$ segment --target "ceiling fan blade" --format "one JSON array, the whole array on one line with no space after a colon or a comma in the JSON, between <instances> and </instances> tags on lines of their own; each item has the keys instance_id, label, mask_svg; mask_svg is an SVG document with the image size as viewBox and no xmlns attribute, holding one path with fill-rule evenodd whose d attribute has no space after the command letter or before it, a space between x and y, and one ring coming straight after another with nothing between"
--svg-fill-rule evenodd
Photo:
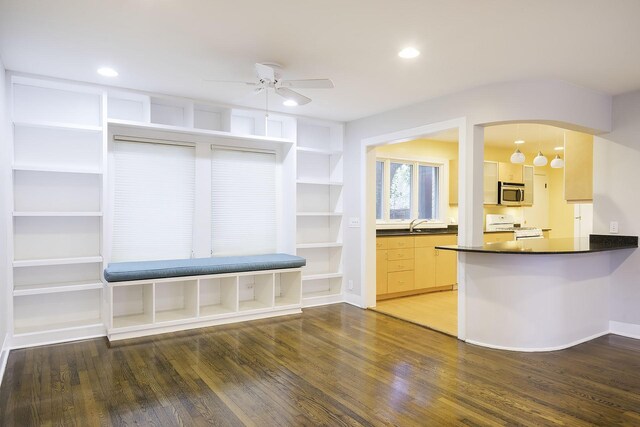
<instances>
[{"instance_id":1,"label":"ceiling fan blade","mask_svg":"<svg viewBox=\"0 0 640 427\"><path fill-rule=\"evenodd\" d=\"M260 80L268 80L272 82L276 81L276 77L274 68L268 66L260 63L256 63L255 66L256 71L257 75Z\"/></svg>"},{"instance_id":2,"label":"ceiling fan blade","mask_svg":"<svg viewBox=\"0 0 640 427\"><path fill-rule=\"evenodd\" d=\"M293 100L299 105L303 105L311 102L311 99L296 92L290 89L281 87L277 87L275 90L277 94L289 100Z\"/></svg>"},{"instance_id":3,"label":"ceiling fan blade","mask_svg":"<svg viewBox=\"0 0 640 427\"><path fill-rule=\"evenodd\" d=\"M203 79L203 81L208 82L218 83L222 83L229 84L227 83L237 84L241 84L249 86L257 86L260 84L255 82L237 81L218 80L212 79Z\"/></svg>"},{"instance_id":4,"label":"ceiling fan blade","mask_svg":"<svg viewBox=\"0 0 640 427\"><path fill-rule=\"evenodd\" d=\"M315 88L319 89L324 88L329 89L334 87L332 80L328 79L305 79L301 80L284 80L279 82L280 87L289 88Z\"/></svg>"}]
</instances>

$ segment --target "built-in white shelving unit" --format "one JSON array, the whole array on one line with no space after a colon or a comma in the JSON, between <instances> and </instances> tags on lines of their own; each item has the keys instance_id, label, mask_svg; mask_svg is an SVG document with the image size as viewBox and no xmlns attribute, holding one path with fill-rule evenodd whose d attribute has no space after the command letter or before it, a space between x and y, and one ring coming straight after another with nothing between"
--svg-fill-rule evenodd
<instances>
[{"instance_id":1,"label":"built-in white shelving unit","mask_svg":"<svg viewBox=\"0 0 640 427\"><path fill-rule=\"evenodd\" d=\"M308 259L302 278L303 303L307 306L332 302L342 300L343 286L342 268L343 198L342 180L343 176L343 126L335 123L299 119L297 130L297 171L296 175L297 189L296 193L297 217L296 250L298 255Z\"/></svg>"},{"instance_id":2,"label":"built-in white shelving unit","mask_svg":"<svg viewBox=\"0 0 640 427\"><path fill-rule=\"evenodd\" d=\"M210 104L200 101L12 74L10 95L13 130L11 149L12 180L7 184L13 203L7 206L10 256L9 261L11 344L14 348L107 335L120 338L299 312L301 307L343 301L343 153L343 127L340 123L302 119L286 115ZM278 237L278 251L298 254L307 259L307 267L296 269L105 284L101 274L110 257L110 223L113 213L109 206L109 139L118 136L227 145L276 151L282 160L278 170L279 202L282 206Z\"/></svg>"},{"instance_id":3,"label":"built-in white shelving unit","mask_svg":"<svg viewBox=\"0 0 640 427\"><path fill-rule=\"evenodd\" d=\"M11 280L13 292L12 316L13 324L13 347L105 334L102 318L102 239L104 147L104 95L101 89L14 76L12 80L13 154L13 172L12 179L13 213L10 228L12 261Z\"/></svg>"}]
</instances>

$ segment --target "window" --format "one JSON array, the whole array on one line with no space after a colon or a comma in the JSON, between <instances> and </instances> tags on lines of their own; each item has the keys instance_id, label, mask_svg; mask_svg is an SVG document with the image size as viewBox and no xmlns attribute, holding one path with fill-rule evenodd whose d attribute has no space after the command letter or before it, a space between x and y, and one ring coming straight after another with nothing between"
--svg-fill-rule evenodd
<instances>
[{"instance_id":1,"label":"window","mask_svg":"<svg viewBox=\"0 0 640 427\"><path fill-rule=\"evenodd\" d=\"M245 151L212 147L211 166L211 180L212 234L212 256L260 254L276 252L277 242L276 181L276 153Z\"/></svg>"},{"instance_id":2,"label":"window","mask_svg":"<svg viewBox=\"0 0 640 427\"><path fill-rule=\"evenodd\" d=\"M408 221L414 218L435 220L440 218L440 174L443 165L423 162L400 161L384 159L377 159L376 164L376 219L380 221Z\"/></svg>"},{"instance_id":3,"label":"window","mask_svg":"<svg viewBox=\"0 0 640 427\"><path fill-rule=\"evenodd\" d=\"M114 142L114 213L112 251L111 257L112 261L152 260L190 258L192 253L194 207L195 203L195 148L192 146L134 142Z\"/></svg>"}]
</instances>

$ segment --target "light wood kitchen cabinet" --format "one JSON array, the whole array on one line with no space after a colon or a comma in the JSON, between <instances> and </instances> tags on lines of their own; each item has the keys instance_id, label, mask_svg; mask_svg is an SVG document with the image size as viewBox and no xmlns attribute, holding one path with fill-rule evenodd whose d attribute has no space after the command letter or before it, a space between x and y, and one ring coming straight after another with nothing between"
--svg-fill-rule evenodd
<instances>
[{"instance_id":1,"label":"light wood kitchen cabinet","mask_svg":"<svg viewBox=\"0 0 640 427\"><path fill-rule=\"evenodd\" d=\"M548 239L550 237L550 233L547 229L546 231L541 232L543 233L543 238Z\"/></svg>"},{"instance_id":2,"label":"light wood kitchen cabinet","mask_svg":"<svg viewBox=\"0 0 640 427\"><path fill-rule=\"evenodd\" d=\"M453 285L457 283L457 252L454 251L434 249L435 253L435 287ZM437 245L452 245L456 244L457 236L444 236Z\"/></svg>"},{"instance_id":3,"label":"light wood kitchen cabinet","mask_svg":"<svg viewBox=\"0 0 640 427\"><path fill-rule=\"evenodd\" d=\"M488 205L498 205L498 178L499 170L497 162L489 161L485 161L484 164L483 179L484 195L483 200L483 204Z\"/></svg>"},{"instance_id":4,"label":"light wood kitchen cabinet","mask_svg":"<svg viewBox=\"0 0 640 427\"><path fill-rule=\"evenodd\" d=\"M564 197L567 202L573 202L580 203L593 201L593 136L580 133L567 131L564 147L564 159L565 163L564 168Z\"/></svg>"},{"instance_id":5,"label":"light wood kitchen cabinet","mask_svg":"<svg viewBox=\"0 0 640 427\"><path fill-rule=\"evenodd\" d=\"M484 233L484 243L488 243L503 242L510 241L514 240L514 232L490 232L488 233Z\"/></svg>"},{"instance_id":6,"label":"light wood kitchen cabinet","mask_svg":"<svg viewBox=\"0 0 640 427\"><path fill-rule=\"evenodd\" d=\"M408 295L414 293L423 293L432 289L440 290L444 287L456 285L457 281L457 254L452 251L436 251L435 246L441 245L456 244L457 235L420 235L418 236L386 237L377 238L377 279L376 294L383 299L387 295L391 296ZM384 264L383 268L380 264Z\"/></svg>"},{"instance_id":7,"label":"light wood kitchen cabinet","mask_svg":"<svg viewBox=\"0 0 640 427\"><path fill-rule=\"evenodd\" d=\"M449 162L449 205L458 205L458 159L450 159Z\"/></svg>"},{"instance_id":8,"label":"light wood kitchen cabinet","mask_svg":"<svg viewBox=\"0 0 640 427\"><path fill-rule=\"evenodd\" d=\"M379 295L388 293L387 260L387 249L378 249L376 252L376 295ZM377 243L381 243L379 241L383 239L377 239Z\"/></svg>"},{"instance_id":9,"label":"light wood kitchen cabinet","mask_svg":"<svg viewBox=\"0 0 640 427\"><path fill-rule=\"evenodd\" d=\"M514 183L523 183L523 168L521 164L515 164L504 162L500 162L498 166L499 169L498 174L499 181Z\"/></svg>"}]
</instances>

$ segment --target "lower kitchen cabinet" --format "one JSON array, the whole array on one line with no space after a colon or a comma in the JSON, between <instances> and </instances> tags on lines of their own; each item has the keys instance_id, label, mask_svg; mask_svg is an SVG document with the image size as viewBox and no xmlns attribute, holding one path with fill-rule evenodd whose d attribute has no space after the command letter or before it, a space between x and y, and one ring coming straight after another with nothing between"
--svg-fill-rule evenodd
<instances>
[{"instance_id":1,"label":"lower kitchen cabinet","mask_svg":"<svg viewBox=\"0 0 640 427\"><path fill-rule=\"evenodd\" d=\"M377 252L377 295L379 299L396 296L422 293L454 286L457 282L457 252L436 250L434 246L455 244L457 236L453 235L422 235L420 236L386 237L378 237Z\"/></svg>"}]
</instances>

